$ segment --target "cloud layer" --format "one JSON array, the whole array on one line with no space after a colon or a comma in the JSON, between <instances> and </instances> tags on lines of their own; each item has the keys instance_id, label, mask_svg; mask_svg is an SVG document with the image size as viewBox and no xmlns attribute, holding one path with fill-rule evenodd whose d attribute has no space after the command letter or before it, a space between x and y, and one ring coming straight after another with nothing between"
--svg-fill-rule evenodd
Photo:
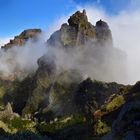
<instances>
[{"instance_id":1,"label":"cloud layer","mask_svg":"<svg viewBox=\"0 0 140 140\"><path fill-rule=\"evenodd\" d=\"M16 74L17 71L20 75L20 71L21 72L29 73L35 71L38 67L37 63L37 59L43 55L45 53L46 49L44 43L44 34L42 33L43 34L39 35L37 41L33 42L32 40L28 40L26 44L25 45L20 47L18 46L13 47L10 49L9 49L6 51L2 49L0 51L0 75L3 77L8 77L8 76Z\"/></svg>"},{"instance_id":2,"label":"cloud layer","mask_svg":"<svg viewBox=\"0 0 140 140\"><path fill-rule=\"evenodd\" d=\"M114 43L114 47L116 47L126 52L127 56L127 60L126 65L127 63L127 69L126 73L128 73L128 82L127 80L126 84L132 84L139 80L140 80L140 54L139 56L140 48L140 43L139 39L140 31L140 9L136 8L135 4L136 5L140 4L140 2L136 1L134 2L136 3L133 2L131 7L120 12L118 15L110 16L102 9L99 9L95 7L93 9L93 6L88 6L84 7L87 11L87 14L91 23L95 24L96 21L100 19L107 21L111 29L113 36ZM83 9L83 7L79 7L77 8L79 9Z\"/></svg>"}]
</instances>

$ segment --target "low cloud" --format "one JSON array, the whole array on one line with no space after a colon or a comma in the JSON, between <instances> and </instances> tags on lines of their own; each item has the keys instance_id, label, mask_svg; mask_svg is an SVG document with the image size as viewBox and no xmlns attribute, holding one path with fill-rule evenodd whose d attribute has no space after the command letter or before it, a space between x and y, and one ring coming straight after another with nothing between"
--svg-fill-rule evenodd
<instances>
[{"instance_id":1,"label":"low cloud","mask_svg":"<svg viewBox=\"0 0 140 140\"><path fill-rule=\"evenodd\" d=\"M89 20L91 23L95 24L96 21L100 19L105 20L109 25L112 32L114 44L114 47L118 48L121 50L125 51L127 55L127 60L126 62L127 66L126 73L128 73L128 78L127 82L124 83L129 84L133 84L137 81L140 80L140 54L139 56L140 48L140 43L139 39L140 31L140 9L138 9L136 5L139 5L140 3L139 1L135 1L134 3L132 0L131 6L127 9L125 9L122 11L117 15L113 15L111 16L106 13L103 9L100 9L96 7L92 6L78 7L79 8L76 8L80 10L84 8L86 9Z\"/></svg>"},{"instance_id":2,"label":"low cloud","mask_svg":"<svg viewBox=\"0 0 140 140\"><path fill-rule=\"evenodd\" d=\"M7 77L16 73L17 72L22 72L29 73L35 71L38 67L37 63L37 59L42 56L45 52L46 51L44 38L44 34L40 34L42 35L39 35L37 41L33 42L33 41L29 39L25 45L18 47L20 46L15 46L11 48L6 51L2 49L0 51L0 75L4 77Z\"/></svg>"}]
</instances>

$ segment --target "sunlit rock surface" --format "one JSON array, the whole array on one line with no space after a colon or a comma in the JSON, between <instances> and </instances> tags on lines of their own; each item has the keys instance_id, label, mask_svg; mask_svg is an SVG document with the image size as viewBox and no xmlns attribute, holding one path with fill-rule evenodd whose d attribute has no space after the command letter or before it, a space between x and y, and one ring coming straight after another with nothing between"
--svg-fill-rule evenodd
<instances>
[{"instance_id":1,"label":"sunlit rock surface","mask_svg":"<svg viewBox=\"0 0 140 140\"><path fill-rule=\"evenodd\" d=\"M25 45L26 42L30 39L34 39L34 41L37 37L37 34L38 36L41 32L41 29L27 29L29 30L25 30L20 34L21 35L15 36L13 40L10 40L10 42L1 47L4 49L10 49L12 47L17 46L21 46Z\"/></svg>"}]
</instances>

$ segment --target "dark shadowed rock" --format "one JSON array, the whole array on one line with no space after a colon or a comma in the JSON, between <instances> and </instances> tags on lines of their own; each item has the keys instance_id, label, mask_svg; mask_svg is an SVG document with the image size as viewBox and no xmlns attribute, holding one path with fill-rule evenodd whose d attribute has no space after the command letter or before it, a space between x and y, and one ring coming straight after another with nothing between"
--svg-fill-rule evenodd
<instances>
[{"instance_id":1,"label":"dark shadowed rock","mask_svg":"<svg viewBox=\"0 0 140 140\"><path fill-rule=\"evenodd\" d=\"M81 82L78 87L77 93L75 99L76 103L78 106L80 111L84 113L89 115L89 114L91 115L97 108L103 104L104 104L104 103L109 97L111 95L114 93L120 92L119 91L123 86L123 85L115 83L115 82L110 83L106 83L97 81L93 81L89 78Z\"/></svg>"},{"instance_id":2,"label":"dark shadowed rock","mask_svg":"<svg viewBox=\"0 0 140 140\"><path fill-rule=\"evenodd\" d=\"M87 14L86 16L86 12L84 9L82 13L79 11L78 11L74 14L71 16L70 17L68 20L69 26L71 26L77 28L77 31L79 27L83 25L84 27L85 25L88 21Z\"/></svg>"},{"instance_id":3,"label":"dark shadowed rock","mask_svg":"<svg viewBox=\"0 0 140 140\"><path fill-rule=\"evenodd\" d=\"M119 140L127 140L131 139L134 140L139 140L140 138L140 129L139 131L140 123L140 110L139 105L140 107L140 102L138 101L136 102L134 102L126 103L121 110L117 118L114 122L112 126L112 130L111 133L105 136L104 136L102 140L112 140L116 139ZM108 139L108 137L110 134L110 138Z\"/></svg>"},{"instance_id":4,"label":"dark shadowed rock","mask_svg":"<svg viewBox=\"0 0 140 140\"><path fill-rule=\"evenodd\" d=\"M49 55L45 55L39 58L37 62L39 67L38 71L43 71L41 72L45 71L49 74L54 74L56 71L55 56L51 55L47 54Z\"/></svg>"},{"instance_id":5,"label":"dark shadowed rock","mask_svg":"<svg viewBox=\"0 0 140 140\"><path fill-rule=\"evenodd\" d=\"M96 22L96 27L95 25L96 31L96 37L99 45L100 44L101 46L105 46L112 47L113 46L112 41L112 37L111 30L109 28L108 24L105 22L101 20L100 20Z\"/></svg>"}]
</instances>

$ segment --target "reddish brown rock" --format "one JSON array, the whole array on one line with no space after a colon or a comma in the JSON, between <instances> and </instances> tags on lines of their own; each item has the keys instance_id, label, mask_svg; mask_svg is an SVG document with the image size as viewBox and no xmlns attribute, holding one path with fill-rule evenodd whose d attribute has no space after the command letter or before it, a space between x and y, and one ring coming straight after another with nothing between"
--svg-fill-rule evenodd
<instances>
[{"instance_id":1,"label":"reddish brown rock","mask_svg":"<svg viewBox=\"0 0 140 140\"><path fill-rule=\"evenodd\" d=\"M15 37L12 41L11 39L10 42L3 46L2 47L2 48L7 49L8 49L15 46L21 46L25 44L29 39L36 39L37 35L38 35L42 32L41 31L40 29L27 29L29 30L24 30L20 35L16 36Z\"/></svg>"}]
</instances>

